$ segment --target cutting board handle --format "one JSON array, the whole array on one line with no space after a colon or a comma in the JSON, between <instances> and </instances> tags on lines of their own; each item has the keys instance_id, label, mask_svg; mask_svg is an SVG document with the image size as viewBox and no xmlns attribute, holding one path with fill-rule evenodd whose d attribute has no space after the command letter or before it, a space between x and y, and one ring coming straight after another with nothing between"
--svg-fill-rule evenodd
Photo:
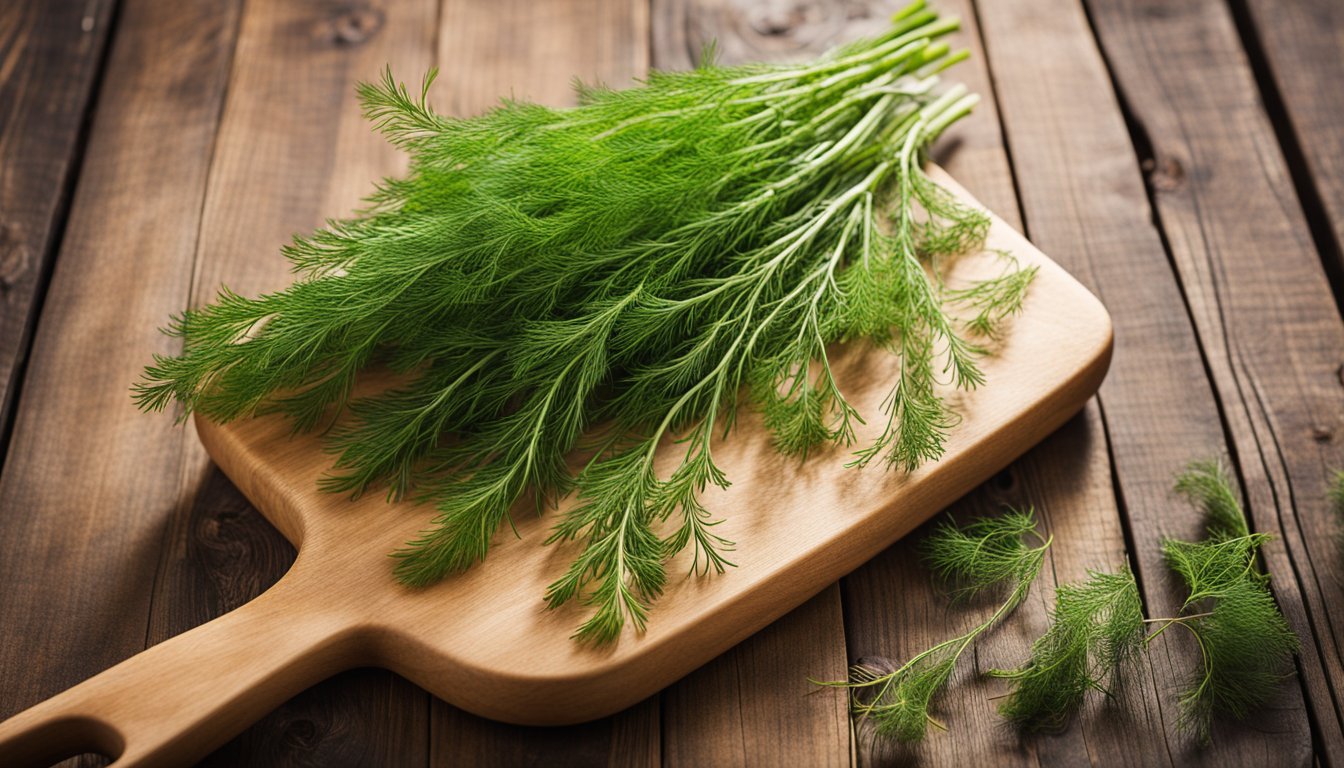
<instances>
[{"instance_id":1,"label":"cutting board handle","mask_svg":"<svg viewBox=\"0 0 1344 768\"><path fill-rule=\"evenodd\" d=\"M361 635L354 623L321 610L323 585L307 574L302 553L290 571L261 596L229 613L154 646L0 724L0 763L6 766L49 765L58 760L88 751L113 757L118 768L190 764L299 692L355 663Z\"/></svg>"}]
</instances>

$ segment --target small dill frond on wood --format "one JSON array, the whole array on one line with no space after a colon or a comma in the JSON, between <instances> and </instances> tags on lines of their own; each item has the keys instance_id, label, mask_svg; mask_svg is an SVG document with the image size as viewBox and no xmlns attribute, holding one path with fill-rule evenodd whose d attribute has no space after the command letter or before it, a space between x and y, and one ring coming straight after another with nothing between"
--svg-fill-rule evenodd
<instances>
[{"instance_id":1,"label":"small dill frond on wood","mask_svg":"<svg viewBox=\"0 0 1344 768\"><path fill-rule=\"evenodd\" d=\"M1000 584L1021 581L1037 564L1034 558L1025 556L1024 536L1037 537L1034 510L1021 511L1008 509L998 516L976 518L961 527L950 521L943 521L923 544L923 560L936 576L951 587L956 597L973 596Z\"/></svg>"},{"instance_id":2,"label":"small dill frond on wood","mask_svg":"<svg viewBox=\"0 0 1344 768\"><path fill-rule=\"evenodd\" d=\"M1250 531L1238 497L1225 464L1219 459L1194 462L1176 478L1175 490L1189 500L1205 514L1205 523L1208 536L1213 539L1222 539L1249 535Z\"/></svg>"},{"instance_id":3,"label":"small dill frond on wood","mask_svg":"<svg viewBox=\"0 0 1344 768\"><path fill-rule=\"evenodd\" d=\"M1298 640L1281 613L1268 587L1269 577L1256 566L1260 547L1271 538L1267 534L1251 532L1232 481L1219 462L1195 463L1178 478L1177 487L1206 513L1207 538L1197 542L1166 540L1162 548L1168 564L1186 583L1188 594L1179 617L1157 620L1161 627L1149 637L1147 643L1177 624L1192 634L1200 650L1202 666L1192 674L1181 696L1180 726L1195 733L1202 743L1210 741L1213 718L1221 715L1241 720L1266 703L1292 674L1292 655L1298 651Z\"/></svg>"},{"instance_id":4,"label":"small dill frond on wood","mask_svg":"<svg viewBox=\"0 0 1344 768\"><path fill-rule=\"evenodd\" d=\"M1011 680L1012 690L1000 706L1000 713L1022 731L1056 731L1064 728L1092 689L1109 695L1143 646L1144 626L1142 603L1133 574L1126 569L1115 573L1092 571L1083 583L1062 585L1057 589L1051 627L1032 644L1030 660L1022 667L1008 670L992 669L989 675Z\"/></svg>"},{"instance_id":5,"label":"small dill frond on wood","mask_svg":"<svg viewBox=\"0 0 1344 768\"><path fill-rule=\"evenodd\" d=\"M1265 704L1291 672L1291 658L1299 643L1268 590L1269 577L1256 564L1260 547L1272 537L1251 530L1225 465L1217 460L1192 463L1176 480L1175 489L1205 514L1205 538L1194 542L1167 539L1162 545L1166 562L1184 581L1189 591L1178 616L1145 620L1134 576L1127 569L1116 573L1092 573L1084 583L1059 587L1050 629L1033 644L1031 659L1021 668L989 672L1012 682L1012 690L1000 708L1002 714L1024 731L1055 730L1064 727L1083 702L1088 690L1113 691L1129 661L1174 625L1191 633L1200 651L1200 667L1191 674L1180 696L1180 726L1207 743L1216 715L1243 718ZM1145 638L1143 624L1155 624L1158 628Z\"/></svg>"},{"instance_id":6,"label":"small dill frond on wood","mask_svg":"<svg viewBox=\"0 0 1344 768\"><path fill-rule=\"evenodd\" d=\"M836 342L861 339L883 346L901 359L874 441L857 448L854 462L909 470L939 457L957 420L945 385L967 390L985 383L978 359L1004 320L1019 310L1034 273L1005 258L1003 274L967 285L946 286L938 265L982 246L991 220L938 186L923 170L929 144L977 103L961 86L940 87L936 73L965 57L940 40L959 26L915 2L883 33L804 64L720 67L707 60L690 72L654 72L635 89L581 88L578 107L558 110L515 100L469 120L439 116L427 102L432 72L415 91L386 75L358 89L368 119L411 158L407 177L383 180L359 216L330 224L283 249L298 277L289 288L250 299L224 290L213 303L186 311L168 329L183 340L182 354L156 358L134 390L141 407L160 410L173 403L219 422L277 410L304 431L348 413L328 438L337 460L322 488L355 495L375 488L435 505L436 513L421 535L395 554L395 575L408 584L425 585L481 561L514 508L532 500L539 511L570 493L576 498L550 539L573 550L572 565L546 592L550 606L578 601L593 608L576 637L600 643L613 641L628 623L642 629L650 606L667 584L666 564L689 546L697 573L722 571L731 547L698 497L730 482L712 457L712 435L727 431L744 401L760 409L780 451L801 456L825 443L851 444L862 420L833 377L827 350ZM401 376L391 391L352 400L356 380L374 364ZM616 435L577 473L565 463L584 437L602 429ZM679 445L682 461L668 474L654 473L654 452Z\"/></svg>"},{"instance_id":7,"label":"small dill frond on wood","mask_svg":"<svg viewBox=\"0 0 1344 768\"><path fill-rule=\"evenodd\" d=\"M1336 530L1336 542L1344 549L1344 470L1335 470L1326 493L1327 500L1334 514Z\"/></svg>"},{"instance_id":8,"label":"small dill frond on wood","mask_svg":"<svg viewBox=\"0 0 1344 768\"><path fill-rule=\"evenodd\" d=\"M849 689L853 716L872 723L877 735L909 743L924 738L929 722L941 727L929 714L930 705L951 677L961 656L977 639L997 625L1025 599L1042 566L1051 541L1037 534L1033 511L1006 511L1002 516L978 518L962 527L949 522L940 525L924 544L925 559L936 574L944 578L957 596L982 593L997 588L1008 588L1008 596L989 617L962 635L937 643L890 672L865 663L851 667L849 680L820 684ZM1025 537L1036 539L1030 546Z\"/></svg>"}]
</instances>

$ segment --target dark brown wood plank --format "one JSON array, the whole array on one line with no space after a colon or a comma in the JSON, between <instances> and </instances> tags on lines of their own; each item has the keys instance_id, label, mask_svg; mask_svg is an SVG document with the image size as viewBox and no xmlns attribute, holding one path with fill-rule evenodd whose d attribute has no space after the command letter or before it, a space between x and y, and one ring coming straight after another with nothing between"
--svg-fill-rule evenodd
<instances>
[{"instance_id":1,"label":"dark brown wood plank","mask_svg":"<svg viewBox=\"0 0 1344 768\"><path fill-rule=\"evenodd\" d=\"M401 171L405 160L369 128L353 95L356 81L375 78L386 63L407 79L417 79L435 60L435 0L393 0L364 4L289 1L247 4L238 23L237 46L206 195L191 302L208 301L221 284L248 294L285 285L293 278L278 249L294 232L311 230L326 218L349 212L379 177ZM183 494L167 535L155 596L149 642L158 642L246 602L279 577L295 557L292 548L210 465L193 437L181 465ZM205 760L208 765L424 765L428 757L429 694L383 670L358 670L335 677L295 697Z\"/></svg>"},{"instance_id":2,"label":"dark brown wood plank","mask_svg":"<svg viewBox=\"0 0 1344 768\"><path fill-rule=\"evenodd\" d=\"M664 691L663 696L663 758L668 766L736 766L771 765L848 766L851 760L850 732L844 700L830 691L820 691L807 678L841 679L846 665L840 592L834 584L798 608Z\"/></svg>"},{"instance_id":3,"label":"dark brown wood plank","mask_svg":"<svg viewBox=\"0 0 1344 768\"><path fill-rule=\"evenodd\" d=\"M0 483L0 509L6 510L0 530L0 632L0 717L7 717L143 649L154 577L165 525L180 496L182 454L189 437L168 420L139 414L127 391L152 350L167 352L172 344L154 329L186 300L210 156L225 87L238 3L159 3L130 0L122 10L98 111L44 312L37 329L23 397L15 420L12 449ZM78 27L78 14L66 20Z\"/></svg>"},{"instance_id":4,"label":"dark brown wood plank","mask_svg":"<svg viewBox=\"0 0 1344 768\"><path fill-rule=\"evenodd\" d=\"M1160 539L1165 536L1192 538L1200 534L1200 516L1171 495L1172 478L1190 461L1227 452L1218 409L1180 289L1154 223L1133 146L1082 6L1078 4L1028 0L1011 6L986 2L978 4L1029 234L1035 242L1091 287L1113 312L1117 345L1110 375L1100 393L1100 404L1144 594L1150 615L1171 615L1179 608L1182 590L1160 559ZM1311 760L1311 743L1301 690L1286 685L1278 702L1246 723L1218 725L1212 748L1202 749L1176 729L1176 696L1184 678L1201 662L1187 638L1165 638L1153 647L1152 670L1161 699L1161 732L1151 732L1152 740L1163 739L1173 762L1219 765L1303 765ZM1150 52L1152 67L1169 66L1169 60Z\"/></svg>"},{"instance_id":5,"label":"dark brown wood plank","mask_svg":"<svg viewBox=\"0 0 1344 768\"><path fill-rule=\"evenodd\" d=\"M65 208L76 171L79 137L90 105L109 33L115 0L53 0L49 2L9 2L0 7L0 435L6 433L31 339L35 315L59 238Z\"/></svg>"},{"instance_id":6,"label":"dark brown wood plank","mask_svg":"<svg viewBox=\"0 0 1344 768\"><path fill-rule=\"evenodd\" d=\"M438 27L438 63L441 71L432 97L437 108L458 115L478 114L506 95L554 105L574 103L573 78L625 88L649 68L649 21L646 4L618 0L560 0L538 4L526 0L443 0ZM660 712L657 697L609 718L569 728L530 728L483 720L435 698L431 718L431 763L435 765L560 766L623 765L656 766L660 761ZM409 81L420 73L407 73L403 77Z\"/></svg>"},{"instance_id":7,"label":"dark brown wood plank","mask_svg":"<svg viewBox=\"0 0 1344 768\"><path fill-rule=\"evenodd\" d=\"M1175 5L1155 0L1102 0L1088 3L1117 82L1155 157L1149 184L1227 422L1256 525L1281 537L1265 553L1277 593L1302 640L1301 669L1323 759L1344 763L1344 727L1339 700L1344 679L1344 570L1325 493L1331 471L1344 465L1344 384L1338 373L1344 358L1344 328L1228 7L1218 0L1191 0Z\"/></svg>"},{"instance_id":8,"label":"dark brown wood plank","mask_svg":"<svg viewBox=\"0 0 1344 768\"><path fill-rule=\"evenodd\" d=\"M1251 47L1262 57L1271 92L1265 95L1267 104L1283 111L1272 116L1283 121L1289 145L1287 156L1307 188L1304 200L1323 239L1337 301L1344 299L1344 129L1344 90L1339 86L1344 80L1344 4L1334 0L1234 0L1233 10L1244 9Z\"/></svg>"}]
</instances>

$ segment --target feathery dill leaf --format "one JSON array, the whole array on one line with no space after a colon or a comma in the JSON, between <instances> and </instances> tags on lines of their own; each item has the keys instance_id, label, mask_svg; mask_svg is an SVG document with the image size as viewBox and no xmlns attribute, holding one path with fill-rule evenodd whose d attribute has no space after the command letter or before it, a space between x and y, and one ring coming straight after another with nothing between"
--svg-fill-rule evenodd
<instances>
[{"instance_id":1,"label":"feathery dill leaf","mask_svg":"<svg viewBox=\"0 0 1344 768\"><path fill-rule=\"evenodd\" d=\"M1335 515L1336 527L1336 541L1344 546L1344 470L1335 470L1327 491L1327 499Z\"/></svg>"},{"instance_id":2,"label":"feathery dill leaf","mask_svg":"<svg viewBox=\"0 0 1344 768\"><path fill-rule=\"evenodd\" d=\"M922 169L929 143L977 102L960 85L939 91L936 73L966 56L939 40L959 26L916 3L897 15L886 32L800 65L701 66L688 72L655 72L631 90L581 87L579 106L561 110L513 100L470 120L441 116L427 103L432 71L416 93L387 74L358 88L366 116L411 159L408 176L383 180L358 216L333 222L283 249L298 278L284 290L248 299L223 289L215 301L175 317L167 332L183 338L181 355L155 358L134 390L141 407L160 410L173 403L217 421L279 411L304 431L349 411L328 438L337 460L324 489L355 494L376 488L436 505L432 524L396 555L395 575L409 584L427 584L480 561L516 504L531 499L539 509L572 492L579 501L556 526L550 541L568 542L578 554L545 596L552 606L578 600L594 609L576 636L596 642L614 641L628 621L639 628L667 581L666 562L684 548L694 547L694 571L722 571L731 548L698 498L706 488L730 483L713 459L710 437L732 425L744 390L785 453L802 455L822 443L850 444L863 417L847 402L830 370L827 345L849 339L870 339L900 357L879 436L854 459L907 470L939 457L957 418L938 385L970 389L984 383L977 359L1004 319L1018 311L1034 273L1004 255L1002 275L968 285L944 285L940 264L981 247L991 220L936 185ZM401 376L390 391L352 400L356 379L375 364ZM603 424L614 437L576 474L564 458ZM655 449L680 441L682 462L668 477L654 474Z\"/></svg>"},{"instance_id":3,"label":"feathery dill leaf","mask_svg":"<svg viewBox=\"0 0 1344 768\"><path fill-rule=\"evenodd\" d=\"M1174 488L1205 513L1205 538L1195 543L1168 539L1162 543L1166 562L1187 584L1188 594L1177 616L1145 620L1133 575L1126 569L1117 573L1092 573L1084 583L1059 587L1051 628L1033 644L1029 663L1015 670L992 670L989 674L1011 680L1013 687L1000 712L1023 731L1061 729L1082 703L1089 688L1108 692L1107 680L1113 689L1128 661L1174 625L1191 632L1201 653L1201 667L1192 673L1180 697L1180 725L1207 743L1214 716L1224 714L1240 719L1265 703L1291 671L1290 661L1298 642L1268 590L1269 577L1255 566L1260 548L1271 536L1251 531L1226 467L1219 461L1194 462L1178 477ZM1159 628L1144 638L1143 624L1159 624Z\"/></svg>"},{"instance_id":4,"label":"feathery dill leaf","mask_svg":"<svg viewBox=\"0 0 1344 768\"><path fill-rule=\"evenodd\" d=\"M1000 713L1023 731L1052 731L1064 729L1090 689L1109 693L1120 681L1121 675L1142 649L1145 632L1142 605L1133 573L1126 569L1115 573L1091 571L1085 582L1058 587L1050 629L1032 644L1030 660L1021 668L989 671L989 675L1011 680L1012 690L1000 706Z\"/></svg>"},{"instance_id":5,"label":"feathery dill leaf","mask_svg":"<svg viewBox=\"0 0 1344 768\"><path fill-rule=\"evenodd\" d=\"M935 696L945 687L964 651L982 635L999 623L1025 599L1044 562L1051 541L1036 533L1034 512L1008 510L1002 516L977 518L963 527L949 522L939 526L925 543L925 559L936 574L947 580L957 596L977 594L999 587L1010 588L1007 598L988 618L965 633L932 646L894 670L887 671L871 665L857 664L851 668L849 681L820 683L850 690L853 716L872 722L878 735L906 742L922 740L931 721L929 708ZM1036 538L1036 546L1029 546L1024 537Z\"/></svg>"},{"instance_id":6,"label":"feathery dill leaf","mask_svg":"<svg viewBox=\"0 0 1344 768\"><path fill-rule=\"evenodd\" d=\"M1222 539L1248 535L1250 531L1239 501L1224 463L1219 460L1205 460L1191 463L1188 468L1177 477L1174 489L1193 503L1206 515L1206 531L1211 539Z\"/></svg>"},{"instance_id":7,"label":"feathery dill leaf","mask_svg":"<svg viewBox=\"0 0 1344 768\"><path fill-rule=\"evenodd\" d=\"M1194 731L1204 744L1210 740L1213 717L1223 715L1241 719L1266 703L1291 674L1291 658L1298 649L1298 639L1285 620L1268 588L1269 577L1255 565L1260 548L1270 537L1264 533L1251 533L1239 500L1225 469L1217 462L1194 463L1179 478L1176 486L1206 513L1207 538L1198 542L1166 540L1162 549L1169 565L1184 579L1189 591L1180 616L1159 620L1163 625L1147 638L1148 643L1176 624L1193 634L1201 653L1202 667L1192 674L1181 696L1181 727Z\"/></svg>"}]
</instances>

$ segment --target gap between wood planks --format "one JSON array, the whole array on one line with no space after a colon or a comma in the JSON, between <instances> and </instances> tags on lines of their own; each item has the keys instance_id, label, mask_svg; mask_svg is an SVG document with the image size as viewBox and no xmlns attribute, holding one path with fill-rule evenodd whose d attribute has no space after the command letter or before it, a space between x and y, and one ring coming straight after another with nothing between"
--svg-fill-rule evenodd
<instances>
[{"instance_id":1,"label":"gap between wood planks","mask_svg":"<svg viewBox=\"0 0 1344 768\"><path fill-rule=\"evenodd\" d=\"M1214 389L1219 417L1252 520L1259 518L1258 528L1277 532L1281 540L1265 551L1269 568L1280 575L1274 589L1304 643L1297 676L1310 704L1307 713L1317 756L1329 763L1341 760L1340 714L1334 684L1340 656L1328 625L1339 595L1321 587L1321 567L1328 578L1335 553L1329 536L1321 536L1325 466L1340 461L1339 451L1325 448L1338 428L1339 396L1331 380L1342 346L1337 303L1321 286L1321 237L1312 227L1312 203L1290 171L1292 149L1271 124L1276 95L1253 76L1255 46L1247 44L1248 27L1234 28L1232 12L1220 2L1204 3L1184 14L1148 3L1090 0L1085 6L1138 153L1146 161L1145 188L1168 257L1181 282L1185 308L1198 333L1201 358ZM1252 262L1263 273L1271 299L1247 305L1246 266L1245 254L1274 254L1274 261ZM1237 332L1248 314L1257 317L1257 334L1268 329L1275 340L1270 347L1300 349L1289 363ZM1292 274L1296 315L1285 316L1272 278ZM1187 130L1180 106L1191 83L1200 83L1205 92L1190 102L1197 128ZM1147 45L1161 45L1163 64L1154 68L1138 49ZM1231 184L1249 201L1243 206L1216 192ZM1246 240L1237 239L1239 217L1256 221ZM1310 426L1310 439L1298 424L1323 412L1330 415ZM1230 147L1236 156L1260 161L1236 167L1226 155ZM1209 188L1208 178L1216 172L1231 178ZM1172 30L1184 30L1183 42L1171 43ZM1230 232L1235 243L1229 248L1219 248ZM1325 559L1311 556L1312 547L1324 549ZM1127 92L1141 94L1137 102L1126 100ZM1183 73L1185 79L1170 80L1172 70ZM1213 266L1202 270L1200 257Z\"/></svg>"},{"instance_id":2,"label":"gap between wood planks","mask_svg":"<svg viewBox=\"0 0 1344 768\"><path fill-rule=\"evenodd\" d=\"M20 153L29 148L22 143L41 134L55 145L53 157L37 151L16 161L53 164L50 176L27 168L15 173L17 190L12 201L20 213L0 216L0 355L0 467L7 457L24 384L36 325L40 317L55 263L62 246L71 203L80 177L92 116L95 111L118 18L117 0L104 0L94 3L73 1L33 4L11 3L6 12L38 17L25 34L17 24L14 36L0 42L0 60L10 59L5 43L37 51L31 58L20 54L17 65L6 69L0 83L0 96L13 96L2 101L12 117L41 111L42 130L26 130L31 126L22 120L8 120L0 129L0 147L21 146ZM30 66L40 74L58 75L67 81L33 83L24 78ZM31 212L23 208L34 203L46 210ZM64 98L50 91L70 90ZM6 136L5 127L15 131L15 136ZM56 53L39 58L47 49ZM53 103L59 113L51 115Z\"/></svg>"},{"instance_id":3,"label":"gap between wood planks","mask_svg":"<svg viewBox=\"0 0 1344 768\"><path fill-rule=\"evenodd\" d=\"M1172 476L1182 463L1218 447L1225 451L1230 440L1210 386L1210 366L1191 325L1194 317L1188 303L1189 282L1178 291L1170 245L1157 236L1148 192L1134 165L1121 159L1133 157L1133 141L1109 97L1118 82L1100 60L1096 39L1078 4L1020 3L1010 11L982 2L980 14L994 17L988 37L1006 41L1004 46L989 45L996 75L1014 81L1005 122L1014 154L1030 159L1017 167L1030 223L1034 216L1050 225L1032 231L1038 242L1066 257L1069 248L1098 253L1103 260L1086 264L1083 272L1117 308L1117 357L1101 395L1118 483L1131 526L1137 570L1161 581L1170 581L1155 549L1161 534L1187 535L1199 522L1168 497ZM1168 605L1176 590L1145 580L1145 593ZM1140 25L1156 17L1132 6L1117 16ZM1162 688L1171 686L1169 676L1182 667L1166 648ZM1178 71L1195 78L1202 72L1199 62L1186 60ZM1131 274L1119 274L1111 261L1142 268ZM1132 51L1133 61L1159 61ZM1253 760L1254 756L1237 751L1236 760ZM1172 379L1172 363L1179 361L1179 375ZM1168 733L1169 744L1179 744L1179 735ZM1291 754L1273 749L1279 761ZM1257 748L1269 754L1270 741Z\"/></svg>"},{"instance_id":4,"label":"gap between wood planks","mask_svg":"<svg viewBox=\"0 0 1344 768\"><path fill-rule=\"evenodd\" d=\"M1344 16L1326 0L1268 5L1261 0L1227 0L1269 117L1290 172L1338 306L1344 310L1344 206L1338 174L1324 163L1344 145L1338 120L1344 117L1344 101L1338 86L1341 66L1337 39Z\"/></svg>"}]
</instances>

